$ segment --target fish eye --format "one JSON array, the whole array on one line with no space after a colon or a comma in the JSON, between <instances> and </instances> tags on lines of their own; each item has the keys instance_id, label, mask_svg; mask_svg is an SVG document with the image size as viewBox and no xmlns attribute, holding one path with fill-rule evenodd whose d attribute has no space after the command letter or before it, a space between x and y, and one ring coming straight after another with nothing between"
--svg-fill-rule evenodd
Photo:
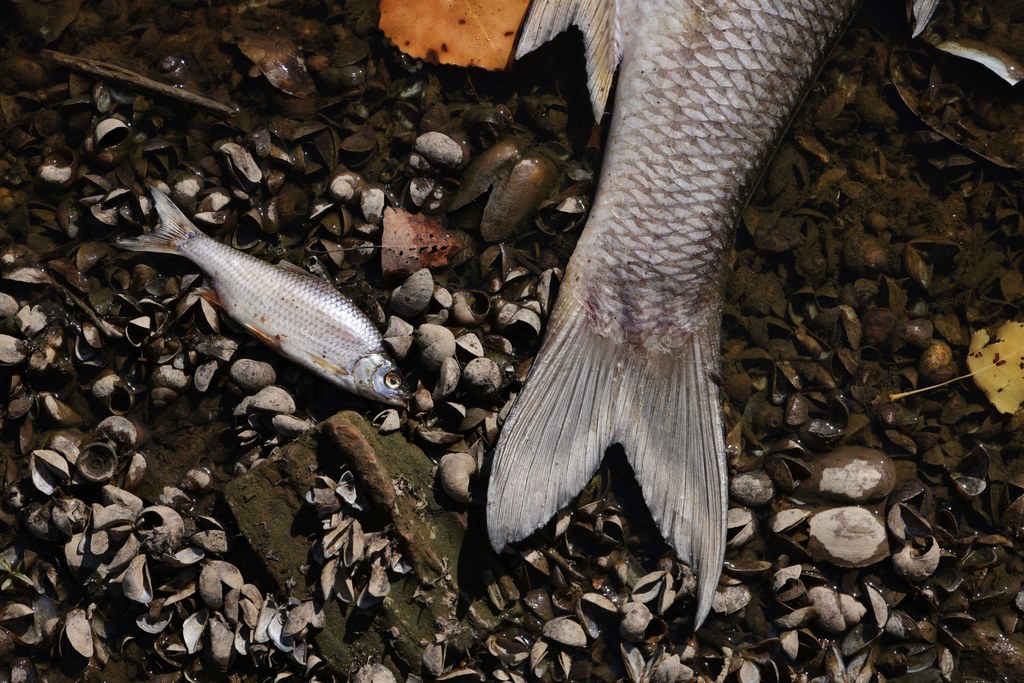
<instances>
[{"instance_id":1,"label":"fish eye","mask_svg":"<svg viewBox=\"0 0 1024 683\"><path fill-rule=\"evenodd\" d=\"M394 372L390 372L385 375L384 380L385 385L390 389L399 389L402 385L402 380L401 376Z\"/></svg>"}]
</instances>

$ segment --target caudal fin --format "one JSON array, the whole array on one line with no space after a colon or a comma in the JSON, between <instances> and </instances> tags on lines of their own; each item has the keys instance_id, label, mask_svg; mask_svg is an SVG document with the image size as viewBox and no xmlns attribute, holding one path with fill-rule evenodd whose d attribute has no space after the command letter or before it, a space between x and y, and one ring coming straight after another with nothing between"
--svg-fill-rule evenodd
<instances>
[{"instance_id":1,"label":"caudal fin","mask_svg":"<svg viewBox=\"0 0 1024 683\"><path fill-rule=\"evenodd\" d=\"M169 253L179 253L178 246L184 241L202 233L165 194L155 186L149 186L160 222L159 226L150 232L134 238L121 237L114 242L117 246L126 250Z\"/></svg>"},{"instance_id":2,"label":"caudal fin","mask_svg":"<svg viewBox=\"0 0 1024 683\"><path fill-rule=\"evenodd\" d=\"M718 325L713 322L695 332L686 348L670 354L618 343L592 332L579 306L563 291L549 326L546 341L504 426L495 451L488 491L487 523L491 544L498 550L534 531L575 496L597 469L608 445L622 443L653 517L665 539L698 576L696 628L708 615L724 558L727 503L727 479L718 387L712 379L718 368Z\"/></svg>"}]
</instances>

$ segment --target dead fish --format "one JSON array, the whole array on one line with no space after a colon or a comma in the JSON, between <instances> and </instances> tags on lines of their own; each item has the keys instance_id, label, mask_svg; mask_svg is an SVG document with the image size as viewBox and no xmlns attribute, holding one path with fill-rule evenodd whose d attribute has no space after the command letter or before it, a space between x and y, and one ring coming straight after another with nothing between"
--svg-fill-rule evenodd
<instances>
[{"instance_id":1,"label":"dead fish","mask_svg":"<svg viewBox=\"0 0 1024 683\"><path fill-rule=\"evenodd\" d=\"M161 190L150 187L161 225L153 231L134 238L120 238L115 243L123 249L177 254L187 257L203 270L211 287L201 295L221 308L255 337L294 362L350 392L386 404L405 405L410 393L404 376L384 350L379 331L360 309L328 283L293 264L285 261L272 265L221 243L203 234Z\"/></svg>"},{"instance_id":2,"label":"dead fish","mask_svg":"<svg viewBox=\"0 0 1024 683\"><path fill-rule=\"evenodd\" d=\"M488 492L487 523L491 544L498 550L533 531L569 502L596 471L607 446L622 443L653 517L665 539L698 574L695 629L706 619L721 571L726 537L727 471L717 373L720 366L720 324L727 257L741 209L830 44L852 15L853 0L533 0L517 49L518 58L575 23L583 32L595 118L601 118L616 66L620 72L601 176L590 217L568 266L543 345L496 444Z\"/></svg>"}]
</instances>

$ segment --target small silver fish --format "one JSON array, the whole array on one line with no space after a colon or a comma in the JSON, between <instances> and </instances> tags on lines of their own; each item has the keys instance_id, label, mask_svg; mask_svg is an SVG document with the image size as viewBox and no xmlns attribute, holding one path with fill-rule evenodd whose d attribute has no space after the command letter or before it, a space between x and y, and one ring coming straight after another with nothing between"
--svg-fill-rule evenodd
<instances>
[{"instance_id":1,"label":"small silver fish","mask_svg":"<svg viewBox=\"0 0 1024 683\"><path fill-rule=\"evenodd\" d=\"M203 234L161 190L150 187L161 225L152 231L135 238L120 238L115 242L119 247L130 250L178 254L191 260L205 273L210 288L202 296L221 308L255 337L294 362L350 392L386 404L405 405L410 393L404 376L383 349L380 332L360 309L325 281L288 262L272 265L223 244Z\"/></svg>"},{"instance_id":2,"label":"small silver fish","mask_svg":"<svg viewBox=\"0 0 1024 683\"><path fill-rule=\"evenodd\" d=\"M491 543L498 550L530 533L572 500L597 469L608 445L622 443L656 523L665 539L698 575L695 629L708 616L724 559L728 497L722 417L717 381L723 289L734 229L747 197L829 47L851 15L856 0L533 0L518 44L517 58L575 23L583 32L595 118L600 120L617 65L620 72L599 185L589 219L566 270L544 343L496 444L488 492L487 523Z\"/></svg>"}]
</instances>

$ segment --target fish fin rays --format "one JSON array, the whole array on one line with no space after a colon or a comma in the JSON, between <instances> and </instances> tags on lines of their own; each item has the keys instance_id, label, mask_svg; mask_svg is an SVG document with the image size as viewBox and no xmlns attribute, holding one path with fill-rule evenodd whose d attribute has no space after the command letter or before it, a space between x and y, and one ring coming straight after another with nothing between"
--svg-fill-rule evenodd
<instances>
[{"instance_id":1,"label":"fish fin rays","mask_svg":"<svg viewBox=\"0 0 1024 683\"><path fill-rule=\"evenodd\" d=\"M272 335L256 325L252 323L242 323L245 328L252 336L277 352L281 353L281 339L279 335Z\"/></svg>"},{"instance_id":2,"label":"fish fin rays","mask_svg":"<svg viewBox=\"0 0 1024 683\"><path fill-rule=\"evenodd\" d=\"M604 339L586 330L587 320L570 310L572 306L558 305L550 320L544 347L536 359L524 387L504 424L493 458L488 490L487 523L491 544L499 551L509 543L521 539L542 525L576 496L600 465L607 442L611 405L600 401L612 393L613 366L601 361L608 350ZM564 291L560 300L572 298Z\"/></svg>"},{"instance_id":3,"label":"fish fin rays","mask_svg":"<svg viewBox=\"0 0 1024 683\"><path fill-rule=\"evenodd\" d=\"M208 287L197 287L195 291L199 297L212 305L222 309L225 309L224 305L216 291Z\"/></svg>"},{"instance_id":4,"label":"fish fin rays","mask_svg":"<svg viewBox=\"0 0 1024 683\"><path fill-rule=\"evenodd\" d=\"M276 266L282 271L308 277L311 273L299 265L289 261L282 260L282 261L277 262Z\"/></svg>"},{"instance_id":5,"label":"fish fin rays","mask_svg":"<svg viewBox=\"0 0 1024 683\"><path fill-rule=\"evenodd\" d=\"M709 613L724 559L728 489L719 393L714 377L718 369L719 325L710 324L690 337L691 344L679 354L651 353L639 362L627 364L621 381L623 390L631 397L622 402L620 439L653 518L664 538L697 574L697 604L695 628L701 624Z\"/></svg>"},{"instance_id":6,"label":"fish fin rays","mask_svg":"<svg viewBox=\"0 0 1024 683\"><path fill-rule=\"evenodd\" d=\"M115 242L118 247L129 250L178 254L180 243L201 233L198 229L170 199L166 194L153 185L149 187L160 222L156 229L133 238L118 238Z\"/></svg>"},{"instance_id":7,"label":"fish fin rays","mask_svg":"<svg viewBox=\"0 0 1024 683\"><path fill-rule=\"evenodd\" d=\"M517 59L534 50L572 25L579 27L583 33L587 66L589 91L596 121L601 121L616 68L621 57L621 45L617 17L617 0L533 0L522 29L515 53Z\"/></svg>"},{"instance_id":8,"label":"fish fin rays","mask_svg":"<svg viewBox=\"0 0 1024 683\"><path fill-rule=\"evenodd\" d=\"M727 501L727 482L718 389L712 377L718 368L718 325L712 324L694 334L688 347L673 354L654 352L619 343L595 333L568 292L563 292L550 323L547 339L502 430L492 462L487 505L487 526L492 545L499 550L537 529L574 498L598 468L608 445L622 443L653 518L665 539L698 576L696 626L706 619L718 581L724 556Z\"/></svg>"}]
</instances>

